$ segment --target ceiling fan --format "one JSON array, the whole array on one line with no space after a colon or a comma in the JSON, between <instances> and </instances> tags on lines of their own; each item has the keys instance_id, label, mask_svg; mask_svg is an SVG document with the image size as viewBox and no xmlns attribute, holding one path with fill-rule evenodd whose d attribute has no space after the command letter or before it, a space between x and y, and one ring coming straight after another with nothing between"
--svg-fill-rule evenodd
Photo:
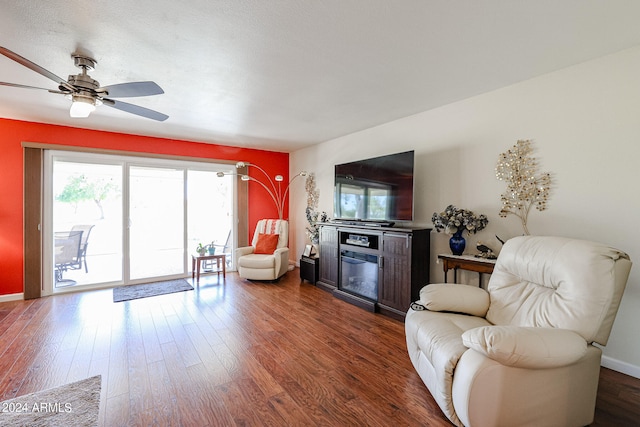
<instances>
[{"instance_id":1,"label":"ceiling fan","mask_svg":"<svg viewBox=\"0 0 640 427\"><path fill-rule=\"evenodd\" d=\"M46 90L51 93L62 94L71 100L70 116L74 118L87 117L98 106L103 104L119 110L158 121L165 121L169 116L147 108L115 100L110 98L133 97L138 97L162 94L165 92L155 83L150 81L124 83L101 87L98 81L91 78L87 73L95 69L96 61L88 56L76 53L71 55L76 66L81 69L81 73L74 75L69 75L68 80L64 80L51 72L10 50L0 46L0 53L26 67L52 80L58 84L57 90L12 83L0 82L0 85L22 88Z\"/></svg>"}]
</instances>

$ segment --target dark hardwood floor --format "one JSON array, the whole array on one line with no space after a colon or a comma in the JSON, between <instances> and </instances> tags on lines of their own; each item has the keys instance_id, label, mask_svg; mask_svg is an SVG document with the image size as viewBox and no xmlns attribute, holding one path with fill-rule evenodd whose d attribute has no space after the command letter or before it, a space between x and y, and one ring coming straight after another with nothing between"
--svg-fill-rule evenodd
<instances>
[{"instance_id":1,"label":"dark hardwood floor","mask_svg":"<svg viewBox=\"0 0 640 427\"><path fill-rule=\"evenodd\" d=\"M350 305L309 284L301 284L297 269L276 283L253 283L239 279L235 273L227 274L226 282L219 282L216 276L203 277L196 290L114 304L111 289L0 304L0 400L61 385L101 373L102 379L100 426L257 426L261 425L386 426L450 426L415 372L407 356L403 323ZM639 425L640 413L640 380L602 368L595 426Z\"/></svg>"}]
</instances>

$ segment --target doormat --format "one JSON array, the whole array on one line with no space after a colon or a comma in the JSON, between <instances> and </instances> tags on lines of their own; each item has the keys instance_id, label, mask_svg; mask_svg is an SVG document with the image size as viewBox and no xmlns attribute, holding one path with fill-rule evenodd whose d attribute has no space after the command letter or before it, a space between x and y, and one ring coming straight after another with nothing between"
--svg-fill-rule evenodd
<instances>
[{"instance_id":1,"label":"doormat","mask_svg":"<svg viewBox=\"0 0 640 427\"><path fill-rule=\"evenodd\" d=\"M148 297L186 291L195 289L184 279L176 279L178 280L173 280L137 285L133 285L118 287L113 289L113 302L119 302Z\"/></svg>"},{"instance_id":2,"label":"doormat","mask_svg":"<svg viewBox=\"0 0 640 427\"><path fill-rule=\"evenodd\" d=\"M87 379L47 390L33 393L0 402L0 424L4 427L32 426L55 427L81 426L82 427L97 426L101 391L101 376L99 375Z\"/></svg>"}]
</instances>

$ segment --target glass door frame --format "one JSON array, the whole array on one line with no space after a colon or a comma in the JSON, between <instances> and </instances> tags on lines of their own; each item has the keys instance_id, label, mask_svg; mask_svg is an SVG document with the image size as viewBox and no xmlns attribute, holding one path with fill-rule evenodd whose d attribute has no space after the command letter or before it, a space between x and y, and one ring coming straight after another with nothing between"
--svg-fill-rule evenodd
<instances>
[{"instance_id":1,"label":"glass door frame","mask_svg":"<svg viewBox=\"0 0 640 427\"><path fill-rule=\"evenodd\" d=\"M173 278L188 277L191 249L187 247L188 233L188 223L187 176L189 170L230 173L235 170L235 163L228 163L222 160L208 159L204 161L199 161L179 158L173 159L155 157L133 156L125 154L59 150L45 150L43 169L43 205L42 232L43 256L42 260L43 270L43 282L42 297L60 293L108 288L120 285L149 282L149 278L131 281L129 275L129 249L130 235L128 226L130 213L129 198L129 172L131 166L138 166L156 168L182 169L183 175L184 248L183 265L183 273L169 276L155 277L150 280L169 280ZM122 266L122 280L91 285L75 286L64 288L54 289L53 239L53 166L54 159L62 159L66 161L88 163L122 165L122 196L123 210L122 251L123 255ZM232 199L233 218L231 243L233 248L237 247L238 230L238 202L240 198L238 192L238 180L234 179L232 183ZM236 261L232 260L232 270Z\"/></svg>"}]
</instances>

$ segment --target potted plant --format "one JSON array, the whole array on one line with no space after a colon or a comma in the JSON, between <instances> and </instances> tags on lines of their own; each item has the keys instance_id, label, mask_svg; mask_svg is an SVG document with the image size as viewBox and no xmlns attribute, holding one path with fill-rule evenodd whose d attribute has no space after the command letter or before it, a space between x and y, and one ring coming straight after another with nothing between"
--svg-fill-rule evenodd
<instances>
[{"instance_id":1,"label":"potted plant","mask_svg":"<svg viewBox=\"0 0 640 427\"><path fill-rule=\"evenodd\" d=\"M432 217L432 221L437 232L443 231L448 234L453 234L449 242L453 255L462 255L466 246L466 242L463 236L464 231L474 234L487 226L488 220L485 215L476 215L473 211L458 208L453 205L449 205L442 213L434 213Z\"/></svg>"},{"instance_id":2,"label":"potted plant","mask_svg":"<svg viewBox=\"0 0 640 427\"><path fill-rule=\"evenodd\" d=\"M199 243L196 249L196 251L200 256L204 256L207 251L207 247L205 246L201 243Z\"/></svg>"}]
</instances>

